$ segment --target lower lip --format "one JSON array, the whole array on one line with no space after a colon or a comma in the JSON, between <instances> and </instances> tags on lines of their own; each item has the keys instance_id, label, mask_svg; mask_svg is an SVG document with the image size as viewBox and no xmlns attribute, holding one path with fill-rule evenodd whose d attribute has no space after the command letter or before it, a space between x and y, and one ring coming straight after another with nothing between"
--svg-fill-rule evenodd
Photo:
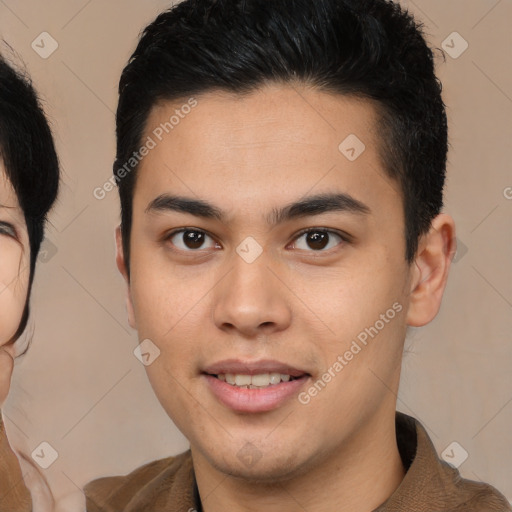
<instances>
[{"instance_id":1,"label":"lower lip","mask_svg":"<svg viewBox=\"0 0 512 512\"><path fill-rule=\"evenodd\" d=\"M308 379L308 375L286 382L284 382L261 389L247 389L231 385L210 375L204 375L212 392L221 403L227 407L237 412L248 413L254 413L270 411L279 407L290 398L297 395Z\"/></svg>"}]
</instances>

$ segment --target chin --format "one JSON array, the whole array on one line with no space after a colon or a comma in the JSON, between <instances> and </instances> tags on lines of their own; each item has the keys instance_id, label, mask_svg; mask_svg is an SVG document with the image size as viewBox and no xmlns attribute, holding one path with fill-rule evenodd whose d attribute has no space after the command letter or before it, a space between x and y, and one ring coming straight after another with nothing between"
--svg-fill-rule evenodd
<instances>
[{"instance_id":1,"label":"chin","mask_svg":"<svg viewBox=\"0 0 512 512\"><path fill-rule=\"evenodd\" d=\"M309 465L307 460L298 460L296 450L292 450L289 454L270 449L264 452L260 452L256 446L247 444L242 449L235 453L225 454L206 454L207 461L218 471L235 478L247 481L257 482L263 484L274 484L278 482L284 482L309 471Z\"/></svg>"}]
</instances>

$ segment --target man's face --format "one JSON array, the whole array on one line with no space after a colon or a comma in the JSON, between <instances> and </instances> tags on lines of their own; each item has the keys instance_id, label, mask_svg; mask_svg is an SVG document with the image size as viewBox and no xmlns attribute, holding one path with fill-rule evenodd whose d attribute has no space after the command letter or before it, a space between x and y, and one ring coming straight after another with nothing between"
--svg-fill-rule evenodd
<instances>
[{"instance_id":1,"label":"man's face","mask_svg":"<svg viewBox=\"0 0 512 512\"><path fill-rule=\"evenodd\" d=\"M152 111L143 141L150 135L157 144L141 162L134 194L130 266L130 319L141 340L149 339L161 352L147 370L152 385L165 410L191 443L193 454L225 473L270 481L302 472L338 449L355 456L359 438L367 443L383 411L393 411L406 327L412 268L405 260L403 205L398 184L385 174L378 153L375 110L369 102L275 84L244 97L221 93L208 93L197 97L197 105L159 141L154 131L180 109L182 103L165 103ZM175 201L177 197L210 204L215 212L203 206L191 210L190 203ZM325 196L315 205L307 202L317 196Z\"/></svg>"},{"instance_id":2,"label":"man's face","mask_svg":"<svg viewBox=\"0 0 512 512\"><path fill-rule=\"evenodd\" d=\"M0 406L6 398L11 378L13 349L12 344L7 345L17 331L25 305L27 295L29 275L29 249L28 236L24 216L12 186L8 181L2 163L0 163Z\"/></svg>"}]
</instances>

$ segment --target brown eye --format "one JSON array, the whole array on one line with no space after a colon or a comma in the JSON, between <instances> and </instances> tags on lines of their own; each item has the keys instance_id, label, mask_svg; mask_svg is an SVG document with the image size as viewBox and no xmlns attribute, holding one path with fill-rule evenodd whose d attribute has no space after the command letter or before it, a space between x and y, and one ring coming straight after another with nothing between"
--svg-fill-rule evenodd
<instances>
[{"instance_id":1,"label":"brown eye","mask_svg":"<svg viewBox=\"0 0 512 512\"><path fill-rule=\"evenodd\" d=\"M184 229L173 233L169 238L172 244L182 251L192 251L200 249L205 249L215 247L215 243L212 238L203 231L188 229Z\"/></svg>"},{"instance_id":2,"label":"brown eye","mask_svg":"<svg viewBox=\"0 0 512 512\"><path fill-rule=\"evenodd\" d=\"M329 241L329 235L324 232L311 232L306 235L306 242L310 248L317 250L324 249L327 245Z\"/></svg>"},{"instance_id":3,"label":"brown eye","mask_svg":"<svg viewBox=\"0 0 512 512\"><path fill-rule=\"evenodd\" d=\"M191 231L187 231L183 233L183 239L185 246L191 249L198 249L203 245L205 237L204 233L197 232Z\"/></svg>"},{"instance_id":4,"label":"brown eye","mask_svg":"<svg viewBox=\"0 0 512 512\"><path fill-rule=\"evenodd\" d=\"M296 239L295 245L295 249L319 251L326 252L324 251L334 247L344 240L340 235L330 231L315 229L304 232Z\"/></svg>"}]
</instances>

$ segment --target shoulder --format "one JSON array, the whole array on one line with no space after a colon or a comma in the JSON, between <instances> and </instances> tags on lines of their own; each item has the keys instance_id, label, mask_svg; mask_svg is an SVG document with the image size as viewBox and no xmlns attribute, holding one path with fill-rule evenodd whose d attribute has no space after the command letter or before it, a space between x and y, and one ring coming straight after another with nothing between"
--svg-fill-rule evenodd
<instances>
[{"instance_id":1,"label":"shoulder","mask_svg":"<svg viewBox=\"0 0 512 512\"><path fill-rule=\"evenodd\" d=\"M490 512L511 512L512 508L505 496L492 486L482 482L478 482L462 478L457 471L454 475L454 490L459 496L459 500L454 508L454 512L478 512L484 510ZM446 471L454 471L451 467Z\"/></svg>"},{"instance_id":2,"label":"shoulder","mask_svg":"<svg viewBox=\"0 0 512 512\"><path fill-rule=\"evenodd\" d=\"M184 472L192 484L194 480L190 450L179 455L150 462L138 468L126 475L100 478L87 484L84 488L87 504L87 512L112 512L125 509L135 501L150 502L157 498L157 494L170 490L177 479L182 480Z\"/></svg>"},{"instance_id":3,"label":"shoulder","mask_svg":"<svg viewBox=\"0 0 512 512\"><path fill-rule=\"evenodd\" d=\"M406 473L400 485L383 506L379 508L376 512L411 510L425 510L459 512L511 512L512 508L506 499L500 492L490 485L465 479L461 475L457 469L440 458L425 428L419 421L402 413L397 413L396 420L397 443Z\"/></svg>"},{"instance_id":4,"label":"shoulder","mask_svg":"<svg viewBox=\"0 0 512 512\"><path fill-rule=\"evenodd\" d=\"M507 499L495 488L487 483L470 480L462 477L459 470L438 457L436 462L428 463L423 466L427 474L431 475L432 493L428 500L432 503L441 503L451 512L512 512L512 509ZM424 451L419 449L423 453L417 455L418 462L425 462L429 459L424 456ZM426 433L422 426L423 433L418 428L418 438L424 438L420 443L426 442L424 437ZM436 455L432 444L432 459Z\"/></svg>"},{"instance_id":5,"label":"shoulder","mask_svg":"<svg viewBox=\"0 0 512 512\"><path fill-rule=\"evenodd\" d=\"M3 424L0 411L0 511L19 512L27 512L32 510L32 503L30 494L25 485L20 468L19 462L9 444Z\"/></svg>"}]
</instances>

